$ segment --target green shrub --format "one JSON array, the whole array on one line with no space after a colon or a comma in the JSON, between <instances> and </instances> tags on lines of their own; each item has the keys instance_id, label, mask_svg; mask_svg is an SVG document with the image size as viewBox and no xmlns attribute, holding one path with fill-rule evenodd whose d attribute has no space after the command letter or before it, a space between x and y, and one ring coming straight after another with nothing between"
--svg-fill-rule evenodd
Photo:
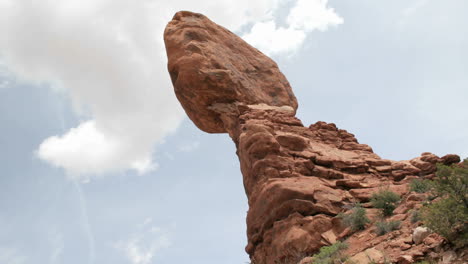
<instances>
[{"instance_id":1,"label":"green shrub","mask_svg":"<svg viewBox=\"0 0 468 264\"><path fill-rule=\"evenodd\" d=\"M424 225L425 225L437 233L444 237L450 242L457 246L462 247L468 245L468 213L466 208L459 204L455 200L448 198L444 198L422 208L422 218Z\"/></svg>"},{"instance_id":2,"label":"green shrub","mask_svg":"<svg viewBox=\"0 0 468 264\"><path fill-rule=\"evenodd\" d=\"M410 191L413 191L419 193L424 193L429 191L432 187L431 181L429 180L420 179L416 179L410 182Z\"/></svg>"},{"instance_id":3,"label":"green shrub","mask_svg":"<svg viewBox=\"0 0 468 264\"><path fill-rule=\"evenodd\" d=\"M338 241L332 245L328 246L322 247L318 253L312 256L313 258L313 263L316 264L334 264L343 263L347 258L346 254L345 256L342 251L348 247L346 243Z\"/></svg>"},{"instance_id":4,"label":"green shrub","mask_svg":"<svg viewBox=\"0 0 468 264\"><path fill-rule=\"evenodd\" d=\"M365 225L370 222L370 221L366 215L366 211L360 204L356 204L351 210L351 213L345 214L340 214L339 217L343 219L343 223L354 231L362 230L365 229Z\"/></svg>"},{"instance_id":5,"label":"green shrub","mask_svg":"<svg viewBox=\"0 0 468 264\"><path fill-rule=\"evenodd\" d=\"M421 209L421 214L423 223L432 230L446 238L451 243L458 247L468 246L468 159L465 159L462 166L451 165L453 166L438 165L437 168L436 176L433 182L434 190L433 192L438 199L434 200L432 203L425 206Z\"/></svg>"},{"instance_id":6,"label":"green shrub","mask_svg":"<svg viewBox=\"0 0 468 264\"><path fill-rule=\"evenodd\" d=\"M451 199L462 205L466 208L468 208L468 159L464 159L462 166L447 166L440 164L437 165L436 177L433 182L436 195L446 197Z\"/></svg>"},{"instance_id":7,"label":"green shrub","mask_svg":"<svg viewBox=\"0 0 468 264\"><path fill-rule=\"evenodd\" d=\"M381 222L377 222L376 225L376 234L379 236L383 235L389 232L399 229L401 224L401 221L391 221L387 222L383 221Z\"/></svg>"},{"instance_id":8,"label":"green shrub","mask_svg":"<svg viewBox=\"0 0 468 264\"><path fill-rule=\"evenodd\" d=\"M415 223L421 220L421 215L419 211L418 210L414 210L411 212L411 216L410 214L411 218L410 219L411 223Z\"/></svg>"},{"instance_id":9,"label":"green shrub","mask_svg":"<svg viewBox=\"0 0 468 264\"><path fill-rule=\"evenodd\" d=\"M382 212L384 216L389 216L393 214L393 210L395 209L397 204L400 200L400 196L397 194L389 190L381 190L378 192L373 194L371 198L371 203L375 208L382 209Z\"/></svg>"}]
</instances>

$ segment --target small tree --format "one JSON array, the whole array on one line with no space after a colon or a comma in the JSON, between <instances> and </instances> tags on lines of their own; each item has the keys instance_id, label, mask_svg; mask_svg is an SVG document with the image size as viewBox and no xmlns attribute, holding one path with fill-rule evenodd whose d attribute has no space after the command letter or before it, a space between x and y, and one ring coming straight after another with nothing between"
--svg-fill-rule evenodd
<instances>
[{"instance_id":1,"label":"small tree","mask_svg":"<svg viewBox=\"0 0 468 264\"><path fill-rule=\"evenodd\" d=\"M433 182L434 190L433 192L437 198L433 203L422 208L421 214L423 223L428 227L444 237L450 242L456 246L461 247L468 245L468 159L465 159L461 166L456 165L448 166L439 164L437 167L436 177Z\"/></svg>"},{"instance_id":2,"label":"small tree","mask_svg":"<svg viewBox=\"0 0 468 264\"><path fill-rule=\"evenodd\" d=\"M400 196L397 194L389 190L381 190L378 192L373 194L371 198L371 203L375 208L382 209L382 212L384 216L388 216L392 215L397 203L400 201Z\"/></svg>"},{"instance_id":3,"label":"small tree","mask_svg":"<svg viewBox=\"0 0 468 264\"><path fill-rule=\"evenodd\" d=\"M430 180L418 179L414 179L416 180L411 181L410 186L410 190L419 193L425 193L429 191L432 187L432 185Z\"/></svg>"},{"instance_id":4,"label":"small tree","mask_svg":"<svg viewBox=\"0 0 468 264\"><path fill-rule=\"evenodd\" d=\"M347 214L340 214L339 217L343 218L343 223L347 226L348 226L354 231L362 230L365 229L365 225L369 223L370 223L370 221L366 215L366 211L358 202L351 210L351 212Z\"/></svg>"},{"instance_id":5,"label":"small tree","mask_svg":"<svg viewBox=\"0 0 468 264\"><path fill-rule=\"evenodd\" d=\"M453 200L468 209L468 159L465 159L461 165L462 166L449 166L438 164L437 167L436 177L434 181L434 184L436 195L449 198Z\"/></svg>"}]
</instances>

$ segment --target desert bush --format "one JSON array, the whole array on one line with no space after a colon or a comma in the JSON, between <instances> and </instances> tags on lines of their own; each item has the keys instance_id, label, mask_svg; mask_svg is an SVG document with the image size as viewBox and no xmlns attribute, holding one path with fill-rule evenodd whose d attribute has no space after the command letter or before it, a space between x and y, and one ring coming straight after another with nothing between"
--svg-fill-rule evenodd
<instances>
[{"instance_id":1,"label":"desert bush","mask_svg":"<svg viewBox=\"0 0 468 264\"><path fill-rule=\"evenodd\" d=\"M468 159L465 159L461 166L447 166L440 164L437 165L436 177L433 182L434 187L436 195L446 197L451 199L462 205L466 208L468 208Z\"/></svg>"},{"instance_id":2,"label":"desert bush","mask_svg":"<svg viewBox=\"0 0 468 264\"><path fill-rule=\"evenodd\" d=\"M381 222L377 222L376 225L376 234L379 236L383 235L389 232L399 229L401 224L401 221L393 221L385 222L387 221L383 221Z\"/></svg>"},{"instance_id":3,"label":"desert bush","mask_svg":"<svg viewBox=\"0 0 468 264\"><path fill-rule=\"evenodd\" d=\"M347 248L348 246L345 242L341 242L339 241L329 246L321 247L319 253L318 253L312 256L314 264L335 264L342 263L346 261L347 257L344 253L343 255L343 250Z\"/></svg>"},{"instance_id":4,"label":"desert bush","mask_svg":"<svg viewBox=\"0 0 468 264\"><path fill-rule=\"evenodd\" d=\"M370 221L366 215L366 210L358 203L352 208L350 213L346 214L340 214L339 217L342 218L344 224L349 227L354 231L362 230L365 229L365 225L370 222Z\"/></svg>"},{"instance_id":5,"label":"desert bush","mask_svg":"<svg viewBox=\"0 0 468 264\"><path fill-rule=\"evenodd\" d=\"M445 238L454 245L462 247L468 245L468 209L459 204L455 200L448 198L443 198L432 203L422 208L422 220L424 225L428 227Z\"/></svg>"},{"instance_id":6,"label":"desert bush","mask_svg":"<svg viewBox=\"0 0 468 264\"><path fill-rule=\"evenodd\" d=\"M468 246L468 159L465 159L461 166L456 165L448 166L439 164L437 167L436 177L433 181L433 192L438 198L431 203L425 206L421 210L422 222L428 227L445 238L454 245L458 247Z\"/></svg>"},{"instance_id":7,"label":"desert bush","mask_svg":"<svg viewBox=\"0 0 468 264\"><path fill-rule=\"evenodd\" d=\"M415 223L421 220L421 215L419 211L417 210L413 210L411 213L410 217L411 217L410 219L411 223Z\"/></svg>"},{"instance_id":8,"label":"desert bush","mask_svg":"<svg viewBox=\"0 0 468 264\"><path fill-rule=\"evenodd\" d=\"M429 191L432 187L431 181L429 180L420 179L416 179L410 182L410 191L413 191L419 193L425 193Z\"/></svg>"},{"instance_id":9,"label":"desert bush","mask_svg":"<svg viewBox=\"0 0 468 264\"><path fill-rule=\"evenodd\" d=\"M393 210L395 209L397 204L400 200L400 196L397 194L389 190L381 190L376 193L373 193L371 199L371 203L375 208L382 209L382 214L385 216L389 216L393 214Z\"/></svg>"}]
</instances>

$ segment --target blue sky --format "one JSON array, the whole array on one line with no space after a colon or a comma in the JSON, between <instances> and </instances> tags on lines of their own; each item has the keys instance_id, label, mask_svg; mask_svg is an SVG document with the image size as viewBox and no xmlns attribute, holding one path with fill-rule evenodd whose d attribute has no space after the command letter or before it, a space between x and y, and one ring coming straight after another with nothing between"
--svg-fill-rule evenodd
<instances>
[{"instance_id":1,"label":"blue sky","mask_svg":"<svg viewBox=\"0 0 468 264\"><path fill-rule=\"evenodd\" d=\"M0 38L0 164L3 170L0 179L0 263L11 264L86 264L113 263L117 264L226 263L243 263L247 261L245 216L248 209L234 145L226 134L207 134L200 131L188 120L175 99L167 72L161 32L175 11L185 9L204 13L218 23L229 28L275 59L289 80L299 101L298 115L306 126L320 120L334 123L356 135L360 142L368 144L383 158L409 159L427 151L440 155L453 153L468 157L468 50L468 21L464 13L468 5L464 0L331 1L277 0L209 1L125 1L14 1L0 0L0 28L4 33Z\"/></svg>"}]
</instances>

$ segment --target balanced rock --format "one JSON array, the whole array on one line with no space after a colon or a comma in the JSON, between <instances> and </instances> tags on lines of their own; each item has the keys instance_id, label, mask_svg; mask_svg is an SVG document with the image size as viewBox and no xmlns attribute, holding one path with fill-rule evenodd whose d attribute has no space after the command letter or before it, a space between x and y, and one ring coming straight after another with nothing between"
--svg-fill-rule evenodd
<instances>
[{"instance_id":1,"label":"balanced rock","mask_svg":"<svg viewBox=\"0 0 468 264\"><path fill-rule=\"evenodd\" d=\"M297 101L286 78L280 71L276 63L256 49L228 30L216 24L203 15L186 11L182 11L175 14L172 21L167 25L164 36L168 59L168 68L177 97L181 103L190 119L203 131L211 133L222 133L227 132L217 113L211 109L214 105L238 103L248 104L264 104L272 106L290 106L294 111L298 108Z\"/></svg>"},{"instance_id":2,"label":"balanced rock","mask_svg":"<svg viewBox=\"0 0 468 264\"><path fill-rule=\"evenodd\" d=\"M329 123L321 122L305 127L295 116L297 103L288 82L273 61L227 30L202 15L184 11L177 13L166 28L164 37L167 50L169 69L176 95L189 117L201 130L212 133L227 132L236 145L245 191L248 198L247 229L248 244L245 249L255 264L296 263L340 239L346 238L349 245L346 253L357 260L372 254L373 259L368 261L380 261L384 255L394 262L421 258L443 240L434 234L430 243L412 244L412 232L416 224L410 221L409 212L416 207L422 198L412 196L408 184L411 180L434 175L437 163L451 164L460 160L458 156L452 155L442 158L430 153L425 153L420 157L407 161L394 161L380 158L368 145L360 144L354 135ZM376 236L373 227L354 233L343 225L339 214L348 212L358 202L367 207L372 194L383 189L388 189L403 197L392 220L401 221L401 229L382 236Z\"/></svg>"}]
</instances>

